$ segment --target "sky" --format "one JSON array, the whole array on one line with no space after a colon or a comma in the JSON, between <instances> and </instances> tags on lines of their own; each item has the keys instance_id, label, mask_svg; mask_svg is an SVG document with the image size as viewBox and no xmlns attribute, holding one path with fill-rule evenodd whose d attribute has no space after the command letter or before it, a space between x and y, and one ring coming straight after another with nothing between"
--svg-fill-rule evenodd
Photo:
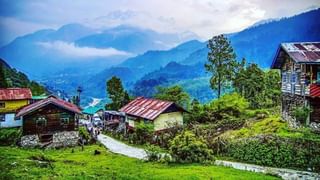
<instances>
[{"instance_id":1,"label":"sky","mask_svg":"<svg viewBox=\"0 0 320 180\"><path fill-rule=\"evenodd\" d=\"M237 32L259 21L267 19L274 19L291 16L303 12L320 7L320 0L214 0L76 0L0 0L0 46L5 45L17 37L42 29L46 29L51 28L56 29L66 24L73 23L79 23L93 28L100 29L111 27L124 24L154 30L159 32L178 33L185 33L192 32L196 34L203 40L207 39L216 34Z\"/></svg>"}]
</instances>

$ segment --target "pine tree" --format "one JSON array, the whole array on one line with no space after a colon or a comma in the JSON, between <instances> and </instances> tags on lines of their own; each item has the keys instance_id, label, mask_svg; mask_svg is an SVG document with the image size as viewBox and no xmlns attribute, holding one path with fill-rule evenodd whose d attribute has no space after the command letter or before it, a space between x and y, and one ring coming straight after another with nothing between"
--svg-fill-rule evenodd
<instances>
[{"instance_id":1,"label":"pine tree","mask_svg":"<svg viewBox=\"0 0 320 180\"><path fill-rule=\"evenodd\" d=\"M123 106L129 102L130 100L128 93L123 88L121 80L115 76L112 77L112 78L108 80L106 84L107 88L106 87L108 96L110 98L111 102L112 103L107 104L106 107L107 109L112 110L118 110Z\"/></svg>"},{"instance_id":2,"label":"pine tree","mask_svg":"<svg viewBox=\"0 0 320 180\"><path fill-rule=\"evenodd\" d=\"M234 76L236 70L237 64L236 59L235 61L236 56L230 43L223 35L218 35L209 40L208 45L209 50L208 57L208 61L205 65L206 70L212 74L212 76L210 80L210 85L213 90L217 90L218 96L218 98L220 98L223 88L227 83L231 81Z\"/></svg>"}]
</instances>

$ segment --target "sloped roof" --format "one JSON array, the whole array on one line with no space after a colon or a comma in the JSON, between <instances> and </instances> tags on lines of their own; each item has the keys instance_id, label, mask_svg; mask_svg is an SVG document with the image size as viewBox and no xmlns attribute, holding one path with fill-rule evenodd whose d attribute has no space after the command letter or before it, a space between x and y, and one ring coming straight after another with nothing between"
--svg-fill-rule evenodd
<instances>
[{"instance_id":1,"label":"sloped roof","mask_svg":"<svg viewBox=\"0 0 320 180\"><path fill-rule=\"evenodd\" d=\"M30 99L32 98L32 94L30 89L28 88L0 88L0 100L17 100Z\"/></svg>"},{"instance_id":2,"label":"sloped roof","mask_svg":"<svg viewBox=\"0 0 320 180\"><path fill-rule=\"evenodd\" d=\"M278 49L274 58L273 61L271 68L280 68L282 64L284 61L284 54L286 54L297 63L310 64L320 64L320 42L300 42L298 43L282 43Z\"/></svg>"},{"instance_id":3,"label":"sloped roof","mask_svg":"<svg viewBox=\"0 0 320 180\"><path fill-rule=\"evenodd\" d=\"M47 98L28 105L20 109L16 115L18 117L23 116L30 113L34 111L50 104L52 104L67 110L78 114L81 114L81 110L75 105L66 101L51 96Z\"/></svg>"},{"instance_id":4,"label":"sloped roof","mask_svg":"<svg viewBox=\"0 0 320 180\"><path fill-rule=\"evenodd\" d=\"M151 99L142 97L138 97L120 109L119 111L124 112L127 114L146 119L153 120L156 118L163 112L172 105L174 105L179 109L182 111L186 111L185 110L177 105L173 102L160 100L156 99Z\"/></svg>"}]
</instances>

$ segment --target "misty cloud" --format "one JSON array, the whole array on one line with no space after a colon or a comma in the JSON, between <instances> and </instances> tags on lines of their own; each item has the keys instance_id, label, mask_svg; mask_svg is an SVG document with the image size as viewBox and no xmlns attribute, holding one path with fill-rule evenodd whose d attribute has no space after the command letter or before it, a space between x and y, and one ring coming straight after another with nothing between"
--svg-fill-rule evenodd
<instances>
[{"instance_id":1,"label":"misty cloud","mask_svg":"<svg viewBox=\"0 0 320 180\"><path fill-rule=\"evenodd\" d=\"M53 42L38 42L37 44L49 50L57 51L61 54L66 56L82 58L99 57L123 56L133 56L133 54L123 51L118 50L114 48L103 48L103 49L91 47L81 47L77 46L73 43L69 43L61 41L55 41Z\"/></svg>"}]
</instances>

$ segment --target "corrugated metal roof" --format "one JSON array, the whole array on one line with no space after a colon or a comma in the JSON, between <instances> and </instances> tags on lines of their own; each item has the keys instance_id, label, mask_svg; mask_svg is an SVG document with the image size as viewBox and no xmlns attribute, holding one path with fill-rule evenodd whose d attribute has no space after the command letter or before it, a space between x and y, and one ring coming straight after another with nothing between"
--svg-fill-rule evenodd
<instances>
[{"instance_id":1,"label":"corrugated metal roof","mask_svg":"<svg viewBox=\"0 0 320 180\"><path fill-rule=\"evenodd\" d=\"M15 115L18 117L23 116L32 112L36 110L49 104L53 104L69 111L76 113L81 114L81 110L75 105L64 100L53 97L48 97L48 98L38 101L32 104L30 104L26 106L19 110L17 114Z\"/></svg>"},{"instance_id":2,"label":"corrugated metal roof","mask_svg":"<svg viewBox=\"0 0 320 180\"><path fill-rule=\"evenodd\" d=\"M300 63L305 63L320 64L320 42L300 42L298 43L282 43L277 51L271 67L274 68L280 68L282 63L284 62L283 56L283 52L284 52L289 55L289 57L293 59L295 62Z\"/></svg>"},{"instance_id":3,"label":"corrugated metal roof","mask_svg":"<svg viewBox=\"0 0 320 180\"><path fill-rule=\"evenodd\" d=\"M30 89L28 88L0 88L0 100L17 100L30 99L32 98L32 94Z\"/></svg>"},{"instance_id":4,"label":"corrugated metal roof","mask_svg":"<svg viewBox=\"0 0 320 180\"><path fill-rule=\"evenodd\" d=\"M164 111L173 104L175 104L172 102L155 99L151 99L142 97L139 97L137 98L126 105L120 109L121 112L125 112L127 114L139 117L146 119L153 120L157 117Z\"/></svg>"},{"instance_id":5,"label":"corrugated metal roof","mask_svg":"<svg viewBox=\"0 0 320 180\"><path fill-rule=\"evenodd\" d=\"M294 61L299 62L307 62L305 63L315 62L320 64L320 42L303 42L301 43L282 43L281 45L288 54Z\"/></svg>"}]
</instances>

